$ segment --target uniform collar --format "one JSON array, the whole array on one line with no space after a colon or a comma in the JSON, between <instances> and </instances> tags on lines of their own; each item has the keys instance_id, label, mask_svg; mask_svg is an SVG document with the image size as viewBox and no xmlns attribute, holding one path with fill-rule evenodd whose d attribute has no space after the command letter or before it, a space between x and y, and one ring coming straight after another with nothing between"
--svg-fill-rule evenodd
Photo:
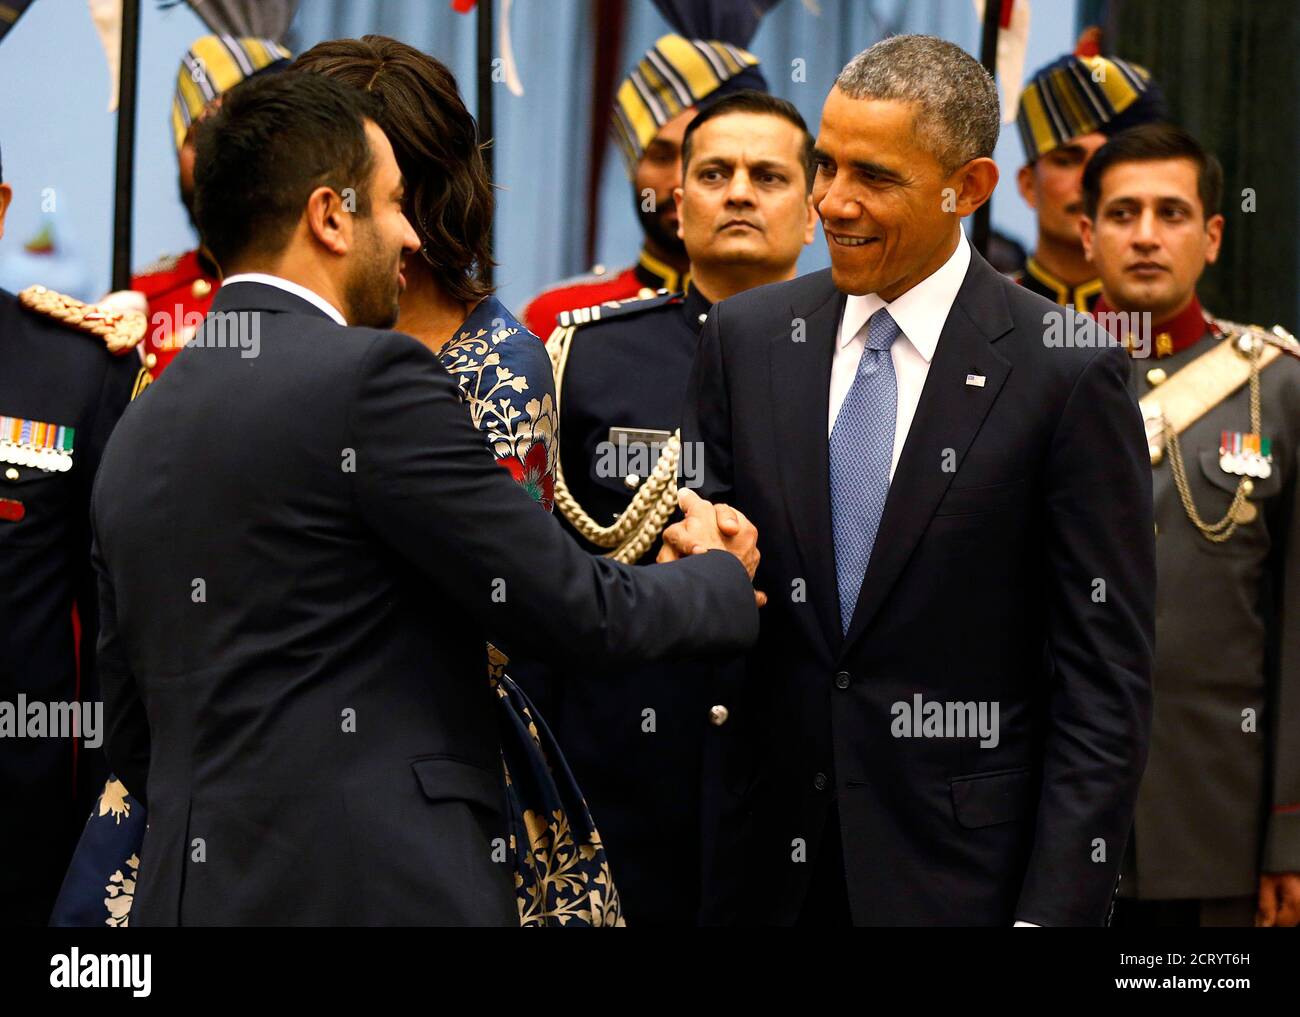
<instances>
[{"instance_id":1,"label":"uniform collar","mask_svg":"<svg viewBox=\"0 0 1300 1017\"><path fill-rule=\"evenodd\" d=\"M689 285L689 279L684 297L683 311L688 325L692 331L698 334L702 327L709 311L713 305L694 287Z\"/></svg>"},{"instance_id":2,"label":"uniform collar","mask_svg":"<svg viewBox=\"0 0 1300 1017\"><path fill-rule=\"evenodd\" d=\"M1172 318L1152 326L1152 353L1157 358L1168 357L1193 345L1212 330L1195 293L1187 307ZM1103 296L1098 298L1093 314L1114 313L1115 309L1108 304Z\"/></svg>"},{"instance_id":3,"label":"uniform collar","mask_svg":"<svg viewBox=\"0 0 1300 1017\"><path fill-rule=\"evenodd\" d=\"M1024 272L1048 291L1059 305L1072 304L1077 309L1085 309L1091 300L1098 298L1101 288L1100 278L1090 279L1073 287L1056 276L1031 255L1026 258Z\"/></svg>"},{"instance_id":4,"label":"uniform collar","mask_svg":"<svg viewBox=\"0 0 1300 1017\"><path fill-rule=\"evenodd\" d=\"M671 266L652 255L643 246L634 270L638 280L651 289L665 289L672 293L684 290L689 282L689 273L680 273Z\"/></svg>"}]
</instances>

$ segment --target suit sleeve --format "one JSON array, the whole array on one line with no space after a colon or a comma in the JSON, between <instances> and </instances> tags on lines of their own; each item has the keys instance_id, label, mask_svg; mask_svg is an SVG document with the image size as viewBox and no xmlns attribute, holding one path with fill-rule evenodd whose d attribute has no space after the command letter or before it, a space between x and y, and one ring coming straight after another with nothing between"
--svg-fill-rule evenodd
<instances>
[{"instance_id":1,"label":"suit sleeve","mask_svg":"<svg viewBox=\"0 0 1300 1017\"><path fill-rule=\"evenodd\" d=\"M1126 385L1127 353L1107 347L1094 355L1077 379L1053 434L1046 471L1045 514L1049 654L1052 668L1041 790L1034 843L1014 918L1044 926L1101 925L1106 921L1146 762L1150 732L1156 578L1151 472L1141 416Z\"/></svg>"},{"instance_id":2,"label":"suit sleeve","mask_svg":"<svg viewBox=\"0 0 1300 1017\"><path fill-rule=\"evenodd\" d=\"M89 678L83 684L82 698L94 700L100 697L95 683L99 678L96 664L98 635L98 583L90 555L89 512L90 496L103 452L114 427L130 402L135 380L140 368L138 357L133 352L120 356L111 356L106 364L101 390L79 459L79 466L84 472L81 504L86 507L82 531L84 552L75 594L78 617L81 629L80 654L81 674Z\"/></svg>"},{"instance_id":3,"label":"suit sleeve","mask_svg":"<svg viewBox=\"0 0 1300 1017\"><path fill-rule=\"evenodd\" d=\"M703 481L697 492L707 500L734 503L733 494L734 483L730 401L720 333L721 305L713 305L701 333L696 355L688 383L681 430L683 447L692 442L697 442L702 453Z\"/></svg>"},{"instance_id":4,"label":"suit sleeve","mask_svg":"<svg viewBox=\"0 0 1300 1017\"><path fill-rule=\"evenodd\" d=\"M1272 795L1260 871L1272 873L1300 872L1300 587L1300 482L1300 450L1296 450L1289 465L1290 487L1282 497L1287 499L1286 520L1280 529L1279 572L1275 576L1278 598L1273 627L1278 640L1271 706L1272 716L1269 728L1271 736Z\"/></svg>"},{"instance_id":5,"label":"suit sleeve","mask_svg":"<svg viewBox=\"0 0 1300 1017\"><path fill-rule=\"evenodd\" d=\"M449 375L423 347L407 337L387 333L375 340L365 359L349 427L356 454L355 495L361 516L402 559L411 562L512 654L523 653L554 663L657 659L745 649L757 638L758 618L750 581L740 561L726 552L711 552L671 564L629 567L587 554L495 463Z\"/></svg>"},{"instance_id":6,"label":"suit sleeve","mask_svg":"<svg viewBox=\"0 0 1300 1017\"><path fill-rule=\"evenodd\" d=\"M97 665L107 727L105 747L111 769L132 795L147 806L147 781L150 757L150 735L146 712L119 633L115 590L111 576L105 565L96 539L92 546L91 558L98 577L99 603Z\"/></svg>"}]
</instances>

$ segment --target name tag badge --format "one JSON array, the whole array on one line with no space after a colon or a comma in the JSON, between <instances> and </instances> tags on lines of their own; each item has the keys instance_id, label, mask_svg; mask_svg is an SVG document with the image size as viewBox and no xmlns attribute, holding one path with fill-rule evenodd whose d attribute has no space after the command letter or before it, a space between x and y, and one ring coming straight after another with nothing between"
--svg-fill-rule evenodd
<instances>
[{"instance_id":1,"label":"name tag badge","mask_svg":"<svg viewBox=\"0 0 1300 1017\"><path fill-rule=\"evenodd\" d=\"M626 444L663 445L673 436L671 431L665 430L620 426L610 428L608 433L610 442L615 445Z\"/></svg>"},{"instance_id":2,"label":"name tag badge","mask_svg":"<svg viewBox=\"0 0 1300 1017\"><path fill-rule=\"evenodd\" d=\"M614 426L608 430L608 440L597 448L596 475L608 478L621 478L625 487L629 490L635 491L646 477L650 476L658 460L664 446L672 437L671 431L657 429L620 426Z\"/></svg>"}]
</instances>

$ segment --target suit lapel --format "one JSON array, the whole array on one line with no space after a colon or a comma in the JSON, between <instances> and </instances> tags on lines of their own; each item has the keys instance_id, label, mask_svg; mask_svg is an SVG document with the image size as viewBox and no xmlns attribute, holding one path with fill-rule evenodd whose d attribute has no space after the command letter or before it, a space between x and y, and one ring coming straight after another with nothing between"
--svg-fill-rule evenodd
<instances>
[{"instance_id":1,"label":"suit lapel","mask_svg":"<svg viewBox=\"0 0 1300 1017\"><path fill-rule=\"evenodd\" d=\"M785 503L789 514L806 582L811 611L797 612L814 640L820 636L832 654L841 639L838 622L829 494L827 422L832 358L845 297L834 288L827 270L825 288L802 307L792 307L793 320L804 322L804 341L794 341L790 329L783 329L770 343L771 388L777 459Z\"/></svg>"},{"instance_id":2,"label":"suit lapel","mask_svg":"<svg viewBox=\"0 0 1300 1017\"><path fill-rule=\"evenodd\" d=\"M942 468L947 456L960 464L1012 369L1010 363L992 348L991 342L1013 328L1002 287L1001 277L973 250L971 264L942 330L915 415L893 477L873 551L842 651L846 652L863 633L888 596L946 492L956 471ZM982 388L965 384L969 374L984 375Z\"/></svg>"}]
</instances>

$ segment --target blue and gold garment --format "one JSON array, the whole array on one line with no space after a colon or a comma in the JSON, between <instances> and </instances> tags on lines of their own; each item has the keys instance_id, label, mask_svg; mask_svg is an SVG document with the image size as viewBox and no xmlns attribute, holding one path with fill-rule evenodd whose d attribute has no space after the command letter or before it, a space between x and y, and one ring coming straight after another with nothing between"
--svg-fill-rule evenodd
<instances>
[{"instance_id":1,"label":"blue and gold garment","mask_svg":"<svg viewBox=\"0 0 1300 1017\"><path fill-rule=\"evenodd\" d=\"M488 645L488 676L497 706L510 830L508 850L521 926L620 926L625 924L603 846L583 797L550 731L522 690L505 674L506 656ZM553 505L558 423L551 366L543 343L519 323L497 298L490 296L482 300L439 355L443 366L457 382L472 418L498 462L549 512ZM91 813L56 902L50 924L64 927L127 926L146 825L145 809L116 778L110 778Z\"/></svg>"},{"instance_id":2,"label":"blue and gold garment","mask_svg":"<svg viewBox=\"0 0 1300 1017\"><path fill-rule=\"evenodd\" d=\"M488 678L496 694L510 828L509 849L521 926L623 926L620 904L603 846L583 796L550 731L524 692L505 673L507 658L492 645L488 646ZM495 296L483 299L440 354L440 360L459 385L475 425L483 432L497 461L549 512L553 507L558 423L551 365L543 343L516 320Z\"/></svg>"}]
</instances>

